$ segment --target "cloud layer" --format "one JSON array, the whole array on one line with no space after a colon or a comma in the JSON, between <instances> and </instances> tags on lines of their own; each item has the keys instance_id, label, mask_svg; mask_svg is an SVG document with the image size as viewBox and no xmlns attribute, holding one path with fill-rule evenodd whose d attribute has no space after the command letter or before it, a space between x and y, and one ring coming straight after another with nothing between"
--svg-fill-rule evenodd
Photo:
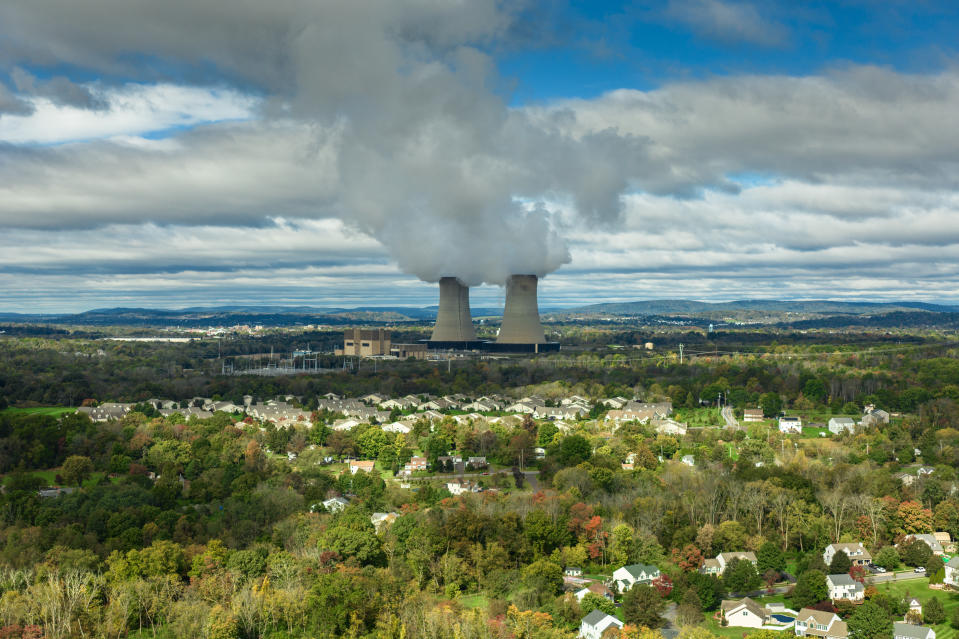
<instances>
[{"instance_id":1,"label":"cloud layer","mask_svg":"<svg viewBox=\"0 0 959 639\"><path fill-rule=\"evenodd\" d=\"M523 16L496 3L376 2L240 2L228 13L214 2L131 3L125 0L98 0L96 10L63 0L48 3L12 2L0 6L0 274L0 308L64 305L60 293L75 290L74 309L143 300L173 306L231 302L240 293L272 302L317 303L347 290L371 303L429 303L433 288L401 278L402 271L429 282L453 274L472 284L500 284L513 272L554 273L540 287L545 303L663 297L863 297L958 301L959 279L959 130L948 125L959 111L959 72L909 73L856 64L808 76L740 75L670 82L646 91L625 88L590 99L557 99L544 104L512 106L494 61L497 49L523 45ZM747 3L675 0L661 14L711 39L772 47L789 38L780 25ZM499 289L478 289L479 299L497 300ZM66 65L84 72L47 72Z\"/></svg>"}]
</instances>

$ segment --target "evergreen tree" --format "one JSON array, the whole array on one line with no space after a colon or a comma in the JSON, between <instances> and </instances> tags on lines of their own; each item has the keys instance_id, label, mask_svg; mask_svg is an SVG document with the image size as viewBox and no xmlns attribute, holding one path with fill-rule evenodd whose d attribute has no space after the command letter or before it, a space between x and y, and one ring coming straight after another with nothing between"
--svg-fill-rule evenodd
<instances>
[{"instance_id":1,"label":"evergreen tree","mask_svg":"<svg viewBox=\"0 0 959 639\"><path fill-rule=\"evenodd\" d=\"M757 554L757 572L763 574L770 570L780 572L785 569L785 557L778 544L771 542L766 542L760 548Z\"/></svg>"},{"instance_id":2,"label":"evergreen tree","mask_svg":"<svg viewBox=\"0 0 959 639\"><path fill-rule=\"evenodd\" d=\"M821 571L815 570L809 570L800 575L792 595L794 606L797 609L811 606L829 598L829 593L825 575Z\"/></svg>"},{"instance_id":3,"label":"evergreen tree","mask_svg":"<svg viewBox=\"0 0 959 639\"><path fill-rule=\"evenodd\" d=\"M830 574L847 574L852 565L849 557L845 551L837 551L834 556L829 566Z\"/></svg>"},{"instance_id":4,"label":"evergreen tree","mask_svg":"<svg viewBox=\"0 0 959 639\"><path fill-rule=\"evenodd\" d=\"M651 586L638 584L629 589L623 597L622 607L624 619L627 623L634 624L641 627L656 628L660 627L664 621L661 615L663 608L663 601L658 591Z\"/></svg>"},{"instance_id":5,"label":"evergreen tree","mask_svg":"<svg viewBox=\"0 0 959 639\"><path fill-rule=\"evenodd\" d=\"M870 601L868 601L859 607L847 621L851 639L886 639L892 636L893 628L892 620L882 608Z\"/></svg>"},{"instance_id":6,"label":"evergreen tree","mask_svg":"<svg viewBox=\"0 0 959 639\"><path fill-rule=\"evenodd\" d=\"M946 618L945 611L941 602L937 597L932 597L923 607L923 614L924 622L930 625L936 625L944 622Z\"/></svg>"}]
</instances>

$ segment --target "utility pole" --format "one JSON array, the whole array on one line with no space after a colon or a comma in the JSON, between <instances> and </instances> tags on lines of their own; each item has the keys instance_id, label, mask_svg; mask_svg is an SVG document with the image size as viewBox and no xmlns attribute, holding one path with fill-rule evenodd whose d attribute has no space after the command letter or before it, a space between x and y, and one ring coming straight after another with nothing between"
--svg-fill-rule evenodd
<instances>
[{"instance_id":1,"label":"utility pole","mask_svg":"<svg viewBox=\"0 0 959 639\"><path fill-rule=\"evenodd\" d=\"M684 346L681 342L679 345L680 364L684 363L683 362L683 350Z\"/></svg>"}]
</instances>

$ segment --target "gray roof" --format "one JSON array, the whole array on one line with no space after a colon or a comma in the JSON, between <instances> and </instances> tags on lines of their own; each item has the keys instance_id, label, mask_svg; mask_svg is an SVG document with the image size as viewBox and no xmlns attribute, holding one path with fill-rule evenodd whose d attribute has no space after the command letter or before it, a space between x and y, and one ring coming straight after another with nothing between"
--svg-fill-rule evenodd
<instances>
[{"instance_id":1,"label":"gray roof","mask_svg":"<svg viewBox=\"0 0 959 639\"><path fill-rule=\"evenodd\" d=\"M601 621L607 617L608 615L599 609L595 609L587 615L582 621L587 624L591 626L595 626Z\"/></svg>"},{"instance_id":2,"label":"gray roof","mask_svg":"<svg viewBox=\"0 0 959 639\"><path fill-rule=\"evenodd\" d=\"M926 638L931 628L924 627L902 622L894 622L894 628L893 635L897 637L901 636L919 639L924 639Z\"/></svg>"},{"instance_id":3,"label":"gray roof","mask_svg":"<svg viewBox=\"0 0 959 639\"><path fill-rule=\"evenodd\" d=\"M633 564L622 567L627 571L635 578L637 578L643 573L650 574L660 571L655 565Z\"/></svg>"},{"instance_id":4,"label":"gray roof","mask_svg":"<svg viewBox=\"0 0 959 639\"><path fill-rule=\"evenodd\" d=\"M829 581L834 585L848 586L856 584L857 582L851 578L850 574L832 574L828 576Z\"/></svg>"}]
</instances>

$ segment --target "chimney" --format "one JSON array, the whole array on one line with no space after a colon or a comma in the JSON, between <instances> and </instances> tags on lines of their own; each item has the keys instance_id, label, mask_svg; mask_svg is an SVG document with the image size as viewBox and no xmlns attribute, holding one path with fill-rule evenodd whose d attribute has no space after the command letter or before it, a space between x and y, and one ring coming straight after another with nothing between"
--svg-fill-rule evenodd
<instances>
[{"instance_id":1,"label":"chimney","mask_svg":"<svg viewBox=\"0 0 959 639\"><path fill-rule=\"evenodd\" d=\"M539 319L537 297L537 275L512 275L507 282L505 305L501 327L497 340L498 344L541 344L546 342L544 331Z\"/></svg>"},{"instance_id":2,"label":"chimney","mask_svg":"<svg viewBox=\"0 0 959 639\"><path fill-rule=\"evenodd\" d=\"M439 307L431 341L436 342L465 342L477 340L471 317L469 302L469 288L454 277L442 277L439 282L440 290L440 296Z\"/></svg>"}]
</instances>

